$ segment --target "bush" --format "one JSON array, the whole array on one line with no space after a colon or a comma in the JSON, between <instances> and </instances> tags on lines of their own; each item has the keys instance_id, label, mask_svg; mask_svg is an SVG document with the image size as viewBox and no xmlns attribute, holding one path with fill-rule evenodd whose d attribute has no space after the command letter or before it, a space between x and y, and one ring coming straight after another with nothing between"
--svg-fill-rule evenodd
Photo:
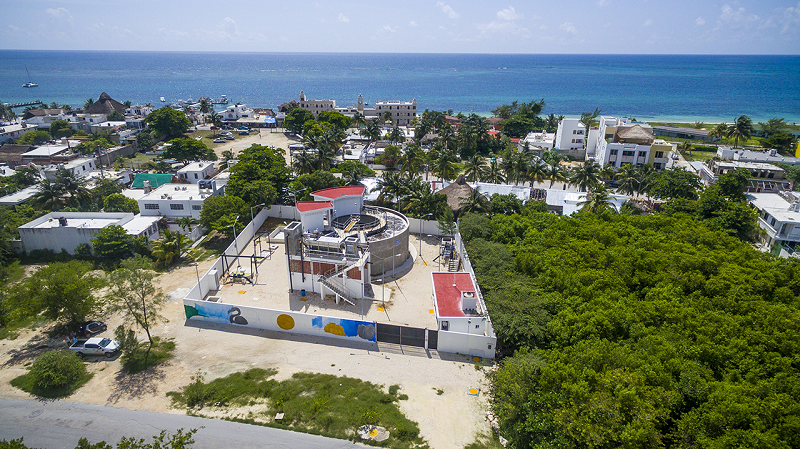
<instances>
[{"instance_id":1,"label":"bush","mask_svg":"<svg viewBox=\"0 0 800 449\"><path fill-rule=\"evenodd\" d=\"M158 337L153 337L153 344L151 348L149 342L145 341L140 343L125 343L134 345L121 357L123 373L128 374L135 374L153 367L160 365L170 359L173 355L172 353L175 347L175 343L171 339L167 340L162 340ZM132 340L135 342L135 336Z\"/></svg>"},{"instance_id":2,"label":"bush","mask_svg":"<svg viewBox=\"0 0 800 449\"><path fill-rule=\"evenodd\" d=\"M73 352L69 350L55 350L44 353L35 360L30 371L34 385L39 388L44 389L54 389L61 388L80 379L82 375L86 374L86 370L84 365L80 358Z\"/></svg>"}]
</instances>

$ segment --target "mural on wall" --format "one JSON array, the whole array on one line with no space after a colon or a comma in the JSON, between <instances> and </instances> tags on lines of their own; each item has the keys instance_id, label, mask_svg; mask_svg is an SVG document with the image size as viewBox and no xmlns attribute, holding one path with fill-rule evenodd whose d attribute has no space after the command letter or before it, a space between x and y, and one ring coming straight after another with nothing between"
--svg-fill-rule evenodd
<instances>
[{"instance_id":1,"label":"mural on wall","mask_svg":"<svg viewBox=\"0 0 800 449\"><path fill-rule=\"evenodd\" d=\"M186 301L184 305L185 313L187 319L198 317L208 321L223 323L229 323L257 328L279 331L286 331L312 335L323 335L347 338L355 338L372 342L376 342L376 328L375 323L371 322L321 316L311 315L301 313L249 307L210 302L192 301Z\"/></svg>"}]
</instances>

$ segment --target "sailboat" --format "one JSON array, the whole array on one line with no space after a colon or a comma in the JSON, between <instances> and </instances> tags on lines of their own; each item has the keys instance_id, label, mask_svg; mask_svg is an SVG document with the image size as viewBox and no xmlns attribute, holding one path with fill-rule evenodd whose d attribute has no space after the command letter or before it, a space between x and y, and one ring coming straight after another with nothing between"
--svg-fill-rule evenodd
<instances>
[{"instance_id":1,"label":"sailboat","mask_svg":"<svg viewBox=\"0 0 800 449\"><path fill-rule=\"evenodd\" d=\"M23 84L22 86L23 88L27 88L38 87L38 84L33 82L32 81L28 70L26 65L26 72L28 76L29 80L28 82Z\"/></svg>"}]
</instances>

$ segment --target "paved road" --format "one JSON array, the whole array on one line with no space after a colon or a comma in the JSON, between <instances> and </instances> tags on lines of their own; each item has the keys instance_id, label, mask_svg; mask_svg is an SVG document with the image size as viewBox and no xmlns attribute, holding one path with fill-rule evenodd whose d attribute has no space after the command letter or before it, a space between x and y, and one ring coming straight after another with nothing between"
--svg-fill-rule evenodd
<instances>
[{"instance_id":1,"label":"paved road","mask_svg":"<svg viewBox=\"0 0 800 449\"><path fill-rule=\"evenodd\" d=\"M115 446L123 436L143 438L147 441L165 429L172 433L181 428L187 429L198 428L193 448L200 449L237 448L343 448L364 447L346 441L258 426L180 415L94 405L65 401L43 401L20 399L0 399L0 441L24 437L24 442L28 447L51 449L60 448L73 449L81 437L86 437L92 444L103 440Z\"/></svg>"}]
</instances>

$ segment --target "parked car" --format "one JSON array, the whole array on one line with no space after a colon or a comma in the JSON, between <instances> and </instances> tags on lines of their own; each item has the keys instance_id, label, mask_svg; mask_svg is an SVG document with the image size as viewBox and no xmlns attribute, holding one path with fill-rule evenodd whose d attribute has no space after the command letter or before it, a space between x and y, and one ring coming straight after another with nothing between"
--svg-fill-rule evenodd
<instances>
[{"instance_id":1,"label":"parked car","mask_svg":"<svg viewBox=\"0 0 800 449\"><path fill-rule=\"evenodd\" d=\"M241 126L237 129L244 130L248 130L249 128L247 126L243 125Z\"/></svg>"},{"instance_id":2,"label":"parked car","mask_svg":"<svg viewBox=\"0 0 800 449\"><path fill-rule=\"evenodd\" d=\"M213 143L224 143L225 141L225 139L221 138L217 138L213 140Z\"/></svg>"},{"instance_id":3,"label":"parked car","mask_svg":"<svg viewBox=\"0 0 800 449\"><path fill-rule=\"evenodd\" d=\"M235 140L234 136L230 135L227 135L223 138L226 140Z\"/></svg>"},{"instance_id":4,"label":"parked car","mask_svg":"<svg viewBox=\"0 0 800 449\"><path fill-rule=\"evenodd\" d=\"M80 337L90 337L105 331L107 330L107 326L105 323L98 321L88 321L80 324L76 335Z\"/></svg>"},{"instance_id":5,"label":"parked car","mask_svg":"<svg viewBox=\"0 0 800 449\"><path fill-rule=\"evenodd\" d=\"M95 337L93 338L78 340L68 347L70 350L75 352L79 357L83 357L87 355L103 355L109 358L114 357L119 351L119 342L117 341L106 338Z\"/></svg>"},{"instance_id":6,"label":"parked car","mask_svg":"<svg viewBox=\"0 0 800 449\"><path fill-rule=\"evenodd\" d=\"M250 134L249 131L245 130L239 132L239 135L248 135Z\"/></svg>"}]
</instances>

